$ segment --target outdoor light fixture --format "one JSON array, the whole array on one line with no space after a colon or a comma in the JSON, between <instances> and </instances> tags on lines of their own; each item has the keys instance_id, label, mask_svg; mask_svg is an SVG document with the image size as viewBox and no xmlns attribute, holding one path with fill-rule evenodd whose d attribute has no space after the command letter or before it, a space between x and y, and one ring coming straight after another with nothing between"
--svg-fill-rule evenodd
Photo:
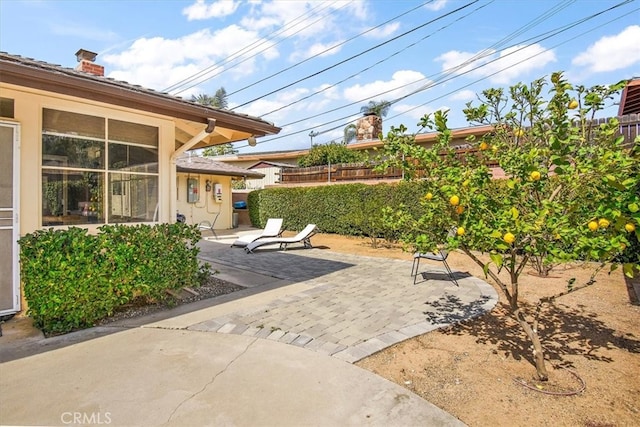
<instances>
[{"instance_id":1,"label":"outdoor light fixture","mask_svg":"<svg viewBox=\"0 0 640 427\"><path fill-rule=\"evenodd\" d=\"M249 146L253 147L256 146L256 138L254 136L250 136L247 140Z\"/></svg>"}]
</instances>

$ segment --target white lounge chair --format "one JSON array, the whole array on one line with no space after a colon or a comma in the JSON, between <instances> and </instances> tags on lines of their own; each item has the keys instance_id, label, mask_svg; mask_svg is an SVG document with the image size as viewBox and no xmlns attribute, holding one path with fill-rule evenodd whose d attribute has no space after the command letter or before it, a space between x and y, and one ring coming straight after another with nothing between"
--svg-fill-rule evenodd
<instances>
[{"instance_id":1,"label":"white lounge chair","mask_svg":"<svg viewBox=\"0 0 640 427\"><path fill-rule=\"evenodd\" d=\"M317 232L315 224L308 224L304 229L295 236L291 237L284 237L264 238L250 242L245 248L246 253L252 253L257 248L261 246L273 244L279 244L281 250L285 250L289 244L298 243L302 243L305 248L312 248L310 238Z\"/></svg>"},{"instance_id":2,"label":"white lounge chair","mask_svg":"<svg viewBox=\"0 0 640 427\"><path fill-rule=\"evenodd\" d=\"M283 218L269 218L266 223L265 227L260 233L241 236L236 240L235 240L231 246L246 247L250 243L260 239L278 237L282 234L282 230Z\"/></svg>"}]
</instances>

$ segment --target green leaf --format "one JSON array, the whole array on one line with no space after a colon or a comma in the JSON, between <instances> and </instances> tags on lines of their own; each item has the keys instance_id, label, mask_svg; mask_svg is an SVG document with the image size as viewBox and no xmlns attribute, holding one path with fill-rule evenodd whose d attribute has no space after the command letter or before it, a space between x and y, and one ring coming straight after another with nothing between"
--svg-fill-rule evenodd
<instances>
[{"instance_id":1,"label":"green leaf","mask_svg":"<svg viewBox=\"0 0 640 427\"><path fill-rule=\"evenodd\" d=\"M501 251L505 251L509 249L509 246L503 243L499 243L497 244L496 245L496 249L497 249Z\"/></svg>"},{"instance_id":2,"label":"green leaf","mask_svg":"<svg viewBox=\"0 0 640 427\"><path fill-rule=\"evenodd\" d=\"M633 278L634 276L634 271L633 273L634 265L635 264L630 263L627 263L623 264L623 271L626 277Z\"/></svg>"},{"instance_id":3,"label":"green leaf","mask_svg":"<svg viewBox=\"0 0 640 427\"><path fill-rule=\"evenodd\" d=\"M501 268L503 263L503 259L502 255L498 254L490 254L490 258L496 265L499 269Z\"/></svg>"},{"instance_id":4,"label":"green leaf","mask_svg":"<svg viewBox=\"0 0 640 427\"><path fill-rule=\"evenodd\" d=\"M556 165L557 166L566 166L570 164L566 159L564 156L552 155L550 159L551 159L552 164Z\"/></svg>"}]
</instances>

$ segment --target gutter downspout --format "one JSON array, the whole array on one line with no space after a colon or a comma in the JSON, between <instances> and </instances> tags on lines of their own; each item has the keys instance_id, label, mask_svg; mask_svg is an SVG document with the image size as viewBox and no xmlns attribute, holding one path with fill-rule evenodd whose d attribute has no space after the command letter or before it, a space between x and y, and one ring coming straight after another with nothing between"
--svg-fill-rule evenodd
<instances>
[{"instance_id":1,"label":"gutter downspout","mask_svg":"<svg viewBox=\"0 0 640 427\"><path fill-rule=\"evenodd\" d=\"M214 131L216 124L216 119L208 118L208 123L206 128L193 137L187 142L173 152L170 157L170 169L169 173L170 177L169 182L170 189L169 194L170 194L169 209L170 212L177 212L177 189L175 184L177 175L176 164L176 158L197 144ZM176 215L174 215L169 217L168 223L174 223L176 220Z\"/></svg>"}]
</instances>

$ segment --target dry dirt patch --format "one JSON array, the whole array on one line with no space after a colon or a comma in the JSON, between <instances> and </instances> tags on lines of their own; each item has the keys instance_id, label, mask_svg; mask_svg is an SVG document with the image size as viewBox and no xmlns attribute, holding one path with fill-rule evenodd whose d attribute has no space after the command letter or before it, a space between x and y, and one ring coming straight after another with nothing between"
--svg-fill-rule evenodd
<instances>
[{"instance_id":1,"label":"dry dirt patch","mask_svg":"<svg viewBox=\"0 0 640 427\"><path fill-rule=\"evenodd\" d=\"M398 344L360 361L356 364L404 387L454 415L470 426L578 426L595 427L640 425L640 307L632 304L627 282L619 270L611 274L604 271L597 275L595 285L560 298L553 306L546 307L540 332L543 339L550 372L550 382L543 384L534 383L535 369L530 357L529 344L519 326L507 316L503 300L491 313L445 330L432 332ZM556 268L548 279L527 274L522 277L521 294L524 301L535 303L540 297L555 294L566 289L567 280L575 276L577 285L589 279L593 267L577 264ZM313 237L313 245L327 247L334 251L411 260L411 256L397 247L373 249L367 239L320 234ZM449 258L452 268L483 278L483 273L464 254L452 253ZM579 393L582 380L587 387ZM429 286L427 281L416 286Z\"/></svg>"}]
</instances>

